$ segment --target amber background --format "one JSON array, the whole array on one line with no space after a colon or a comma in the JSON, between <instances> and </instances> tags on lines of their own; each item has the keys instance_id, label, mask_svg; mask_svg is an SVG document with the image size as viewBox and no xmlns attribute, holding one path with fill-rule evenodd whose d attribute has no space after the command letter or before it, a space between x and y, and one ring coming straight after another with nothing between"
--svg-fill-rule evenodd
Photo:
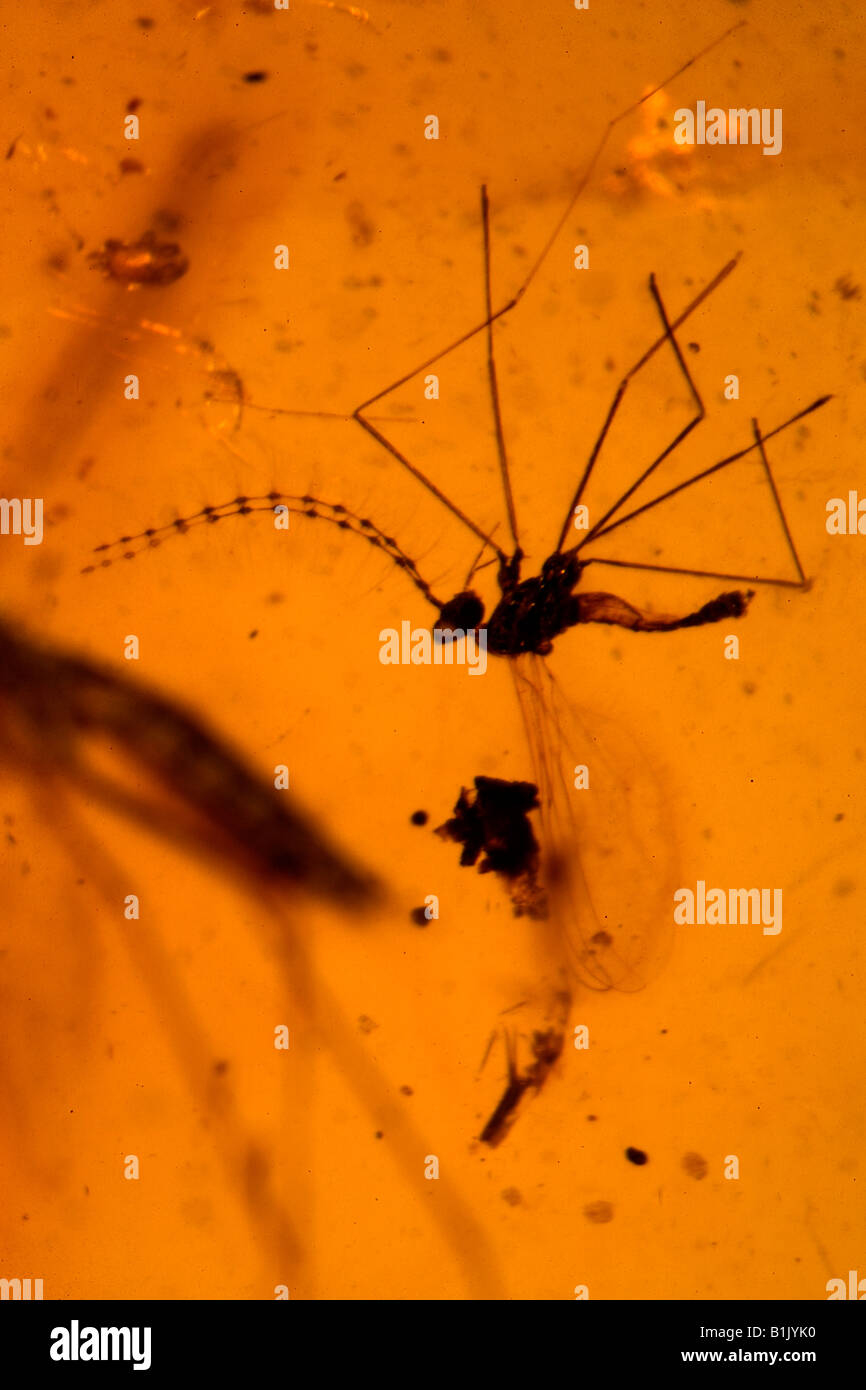
<instances>
[{"instance_id":1,"label":"amber background","mask_svg":"<svg viewBox=\"0 0 866 1390\"><path fill-rule=\"evenodd\" d=\"M184 698L233 737L265 774L286 760L295 793L391 885L388 909L362 926L289 904L286 930L300 933L341 1008L348 1032L321 1049L267 947L262 896L58 789L49 766L3 782L3 850L2 1274L45 1278L46 1297L266 1297L287 1282L294 1297L567 1297L584 1282L593 1298L823 1298L826 1280L862 1266L860 1054L862 542L826 536L825 501L857 486L863 434L862 300L833 288L858 272L862 243L863 43L851 6L665 5L372 4L368 18L297 0L288 15L242 6L33 5L10 20L4 130L20 142L4 170L4 496L43 495L52 521L41 548L0 540L4 608L46 637L118 664L127 632L142 640L137 674ZM581 996L574 1018L591 1026L592 1051L572 1054L497 1152L472 1143L503 1085L501 1049L477 1072L490 1032L531 971L524 937L496 883L457 870L454 852L408 822L419 805L441 820L471 775L529 773L508 675L384 669L377 660L379 628L431 615L385 558L318 523L297 523L277 548L263 519L201 531L92 577L78 574L92 545L248 491L306 490L370 513L447 593L461 585L477 548L353 423L208 405L215 363L239 373L250 402L346 412L483 317L478 185L490 186L495 300L519 284L608 119L740 17L749 24L671 86L671 105L782 106L785 149L775 160L752 148L660 155L644 112L623 123L545 269L498 341L504 415L527 551L543 559L617 378L657 330L645 283L652 269L674 308L739 250L743 263L688 327L709 414L682 464L711 462L825 391L835 402L772 445L772 460L813 589L763 592L739 632L740 662L723 661L721 629L654 638L581 630L558 643L553 669L588 722L602 708L644 742L665 773L683 882L784 888L785 928L775 939L749 928L679 930L669 964L641 993ZM444 400L431 412L414 383L377 409L413 416L394 437L487 527L501 518L479 343L443 363ZM711 567L786 565L752 472L658 519L629 552ZM197 1047L229 1063L232 1094L299 1229L299 1251L274 1244L222 1165L214 1096L187 1080ZM176 215L191 271L172 288L131 293L86 266L105 237L137 238L160 208ZM686 417L681 381L662 361L644 376L610 446L602 487L610 488ZM610 586L636 600L683 609L719 587L634 576ZM173 350L142 318L213 344L216 357ZM443 918L421 933L407 914L430 891L441 895ZM380 1083L366 1107L348 1082L364 1057ZM139 97L143 139L129 151L122 137L123 112ZM568 250L588 240L593 270L575 276ZM272 1027L293 1027L293 1052L273 1053ZM142 923L123 921L124 893L142 895ZM122 400L126 372L142 375L142 402ZM272 247L290 244L291 272L273 272ZM686 1152L707 1159L704 1181L682 1171ZM725 404L720 382L735 370L742 400ZM609 1224L588 1222L585 1205L611 1202ZM131 152L148 172L121 178L117 162ZM126 1153L141 1156L142 1180L123 1181ZM428 112L443 124L438 144L421 138ZM429 1153L440 1156L442 1183L423 1180ZM629 1143L651 1154L644 1169L624 1161ZM740 1156L740 1181L723 1180L725 1155Z\"/></svg>"}]
</instances>

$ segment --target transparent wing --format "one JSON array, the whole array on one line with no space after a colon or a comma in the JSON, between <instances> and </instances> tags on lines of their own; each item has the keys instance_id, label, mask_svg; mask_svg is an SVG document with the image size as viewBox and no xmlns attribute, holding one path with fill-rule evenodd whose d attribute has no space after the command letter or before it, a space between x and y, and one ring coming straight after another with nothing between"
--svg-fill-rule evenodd
<instances>
[{"instance_id":1,"label":"transparent wing","mask_svg":"<svg viewBox=\"0 0 866 1390\"><path fill-rule=\"evenodd\" d=\"M595 989L639 990L660 967L671 948L673 895L675 885L675 841L661 777L644 750L616 722L597 714L584 718L564 695L547 663L536 655L525 655L510 663L539 791L541 831L541 873L548 900L548 912L570 973L582 984Z\"/></svg>"}]
</instances>

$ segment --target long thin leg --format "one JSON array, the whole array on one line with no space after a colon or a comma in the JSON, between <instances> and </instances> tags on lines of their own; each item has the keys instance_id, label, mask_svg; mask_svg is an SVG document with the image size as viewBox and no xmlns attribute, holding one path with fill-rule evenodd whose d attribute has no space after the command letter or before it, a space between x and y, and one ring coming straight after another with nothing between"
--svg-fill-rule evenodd
<instances>
[{"instance_id":1,"label":"long thin leg","mask_svg":"<svg viewBox=\"0 0 866 1390\"><path fill-rule=\"evenodd\" d=\"M356 411L354 416L365 431L374 438L448 510L481 540L495 552L501 564L507 563L508 558L498 545L455 503L444 494L438 486L419 469L389 440L365 418Z\"/></svg>"},{"instance_id":2,"label":"long thin leg","mask_svg":"<svg viewBox=\"0 0 866 1390\"><path fill-rule=\"evenodd\" d=\"M355 415L351 413L330 412L322 410L300 409L259 404L244 398L243 403L243 408L269 415L284 415L292 417L326 419L348 423L355 419ZM418 423L417 417L400 415L399 419L393 416L374 416L368 418L381 423L397 423L401 424Z\"/></svg>"},{"instance_id":3,"label":"long thin leg","mask_svg":"<svg viewBox=\"0 0 866 1390\"><path fill-rule=\"evenodd\" d=\"M764 439L761 434L757 419L753 418L752 423L753 431L767 481L769 485L790 553L794 561L801 584L805 585L808 581L802 567L787 520L764 446Z\"/></svg>"},{"instance_id":4,"label":"long thin leg","mask_svg":"<svg viewBox=\"0 0 866 1390\"><path fill-rule=\"evenodd\" d=\"M573 507L582 494L629 382L672 336L673 332L705 301L734 270L740 259L739 253L727 263L685 308L672 323L668 322L662 310L665 331L647 350L621 381L587 465L566 519L558 548L562 546ZM365 407L359 407L354 414L360 425L473 533L492 548L501 564L507 563L508 557L486 534L389 440L359 412ZM490 327L505 310L492 315L482 326L466 336L471 337L481 328ZM372 399L371 404L403 384L402 379ZM455 343L447 352L460 344ZM692 381L686 370L687 380Z\"/></svg>"},{"instance_id":5,"label":"long thin leg","mask_svg":"<svg viewBox=\"0 0 866 1390\"><path fill-rule=\"evenodd\" d=\"M521 285L508 302L435 354L360 404L353 413L356 419L371 406L470 340L517 305L539 272L588 183L615 127L723 42L733 33L743 26L746 21L738 21L655 86L609 121L594 151L567 204Z\"/></svg>"},{"instance_id":6,"label":"long thin leg","mask_svg":"<svg viewBox=\"0 0 866 1390\"><path fill-rule=\"evenodd\" d=\"M755 449L759 451L789 550L799 577L795 580L695 570L670 566L634 563L598 556L588 557L586 563L605 564L623 568L629 568L704 577L798 588L807 582L788 526L764 446L767 441L829 402L833 397L829 394L819 398L765 434L760 433L757 422L753 421L755 442L717 462L664 492L655 498L596 531L593 537L595 541L654 509L678 494L751 454Z\"/></svg>"},{"instance_id":7,"label":"long thin leg","mask_svg":"<svg viewBox=\"0 0 866 1390\"><path fill-rule=\"evenodd\" d=\"M809 581L714 571L623 561L602 557L594 557L584 563L604 565L626 570L636 570L718 580L798 589L803 588Z\"/></svg>"},{"instance_id":8,"label":"long thin leg","mask_svg":"<svg viewBox=\"0 0 866 1390\"><path fill-rule=\"evenodd\" d=\"M492 311L488 294L486 318L443 348L361 403L352 413L352 417L409 472L470 530L481 539L491 543L482 530L372 424L367 412L369 408L410 381L486 329L488 333L495 322L516 307L538 274L589 181L615 127L743 25L746 21L739 21L716 38L638 100L632 103L609 121L594 151L567 204L523 281L511 298L497 310ZM716 286L716 281L681 316L674 327ZM497 546L492 546L502 566L508 558ZM666 333L646 356L649 357L668 338ZM734 267L732 262L719 278L723 278ZM513 519L510 514L509 519L513 531Z\"/></svg>"},{"instance_id":9,"label":"long thin leg","mask_svg":"<svg viewBox=\"0 0 866 1390\"><path fill-rule=\"evenodd\" d=\"M482 186L481 195L484 259L485 301L488 315L487 328L487 357L488 377L496 436L500 473L511 535L516 550L520 549L516 515L511 484L502 420L494 351L491 287L491 273L489 219L489 206L486 186Z\"/></svg>"},{"instance_id":10,"label":"long thin leg","mask_svg":"<svg viewBox=\"0 0 866 1390\"><path fill-rule=\"evenodd\" d=\"M703 401L687 368L657 287L655 276L651 274L649 287L665 329L664 335L625 375L619 385L565 517L555 550L561 551L568 535L572 514L583 494L608 433L629 384L663 342L669 341L673 348L677 362L686 381L696 406L696 414L643 473L609 509L605 515L580 542L585 545L624 502L680 444L705 416ZM687 308L688 313L727 276L736 264L736 258L724 267L701 295ZM677 321L677 325L682 322L682 314Z\"/></svg>"}]
</instances>

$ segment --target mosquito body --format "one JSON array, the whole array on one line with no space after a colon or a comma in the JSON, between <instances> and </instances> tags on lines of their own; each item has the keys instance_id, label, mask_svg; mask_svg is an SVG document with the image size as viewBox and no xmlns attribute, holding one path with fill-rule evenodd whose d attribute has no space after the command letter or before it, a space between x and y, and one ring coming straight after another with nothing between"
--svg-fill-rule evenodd
<instances>
[{"instance_id":1,"label":"mosquito body","mask_svg":"<svg viewBox=\"0 0 866 1390\"><path fill-rule=\"evenodd\" d=\"M743 616L754 592L729 591L681 617L646 613L613 594L603 592L575 593L588 562L579 560L574 551L551 555L544 563L540 575L520 581L521 552L517 551L500 570L498 579L501 596L485 624L482 599L471 589L457 594L442 607L434 630L446 638L449 631L486 626L488 651L503 656L517 656L525 653L550 654L554 639L575 626L592 622L621 626L636 631L671 631Z\"/></svg>"},{"instance_id":2,"label":"mosquito body","mask_svg":"<svg viewBox=\"0 0 866 1390\"><path fill-rule=\"evenodd\" d=\"M579 752L605 770L606 752L586 729L575 732L571 713L545 661L556 640L578 625L602 624L642 633L672 632L742 618L759 584L804 589L807 584L766 454L766 443L828 402L824 395L766 432L753 419L751 442L641 503L636 496L707 417L704 401L679 345L678 330L735 270L740 256L733 257L675 314L669 313L653 274L648 285L662 331L620 379L565 513L555 545L535 575L526 577L499 398L494 338L494 326L518 306L546 261L591 176L613 127L717 44L719 39L610 122L569 202L515 294L496 310L491 295L489 202L486 187L480 190L486 312L480 323L359 405L349 416L373 439L481 544L481 552L463 586L450 598L439 597L405 548L367 516L311 495L277 490L257 496L242 496L95 548L100 558L86 572L132 556L198 524L213 525L231 516L280 510L328 523L369 542L403 572L435 612L432 629L443 643L470 629L486 628L488 652L508 659L533 765L538 813L541 821L540 856L544 881L539 892L531 884L531 902L548 910L530 911L537 942L540 978L534 1017L524 1030L530 1061L519 1071L516 1038L508 1044L508 1079L504 1094L479 1135L488 1145L500 1142L512 1125L524 1096L540 1091L563 1049L574 978L595 988L635 988L645 981L653 922L660 919L667 880L660 861L658 819L642 810L646 824L634 825L641 753L631 741L617 769L612 759L606 784L607 811L583 822L565 766ZM387 422L369 411L480 333L486 334L488 381L500 480L511 543L505 550L386 434ZM631 521L748 457L761 468L793 566L791 576L722 572L656 564L638 564L587 550ZM576 543L572 524L628 388L655 355L668 352L693 404L689 418ZM732 583L695 608L678 613L650 611L609 590L585 588L588 567L599 564ZM470 580L486 551L497 565L498 597L486 619L483 601ZM485 866L493 865L492 846L481 838ZM279 406L270 414L294 414Z\"/></svg>"}]
</instances>

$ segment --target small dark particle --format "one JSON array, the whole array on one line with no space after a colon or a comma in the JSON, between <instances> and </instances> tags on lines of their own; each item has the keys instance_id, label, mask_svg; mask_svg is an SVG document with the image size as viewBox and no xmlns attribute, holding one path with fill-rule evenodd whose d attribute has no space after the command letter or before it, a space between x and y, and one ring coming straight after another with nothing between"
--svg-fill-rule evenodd
<instances>
[{"instance_id":1,"label":"small dark particle","mask_svg":"<svg viewBox=\"0 0 866 1390\"><path fill-rule=\"evenodd\" d=\"M134 113L142 106L142 99L138 97L135 97L130 99L127 103L126 109L128 113Z\"/></svg>"},{"instance_id":2,"label":"small dark particle","mask_svg":"<svg viewBox=\"0 0 866 1390\"><path fill-rule=\"evenodd\" d=\"M598 946L609 947L613 945L613 938L606 930L598 930L591 938L591 943Z\"/></svg>"},{"instance_id":3,"label":"small dark particle","mask_svg":"<svg viewBox=\"0 0 866 1390\"><path fill-rule=\"evenodd\" d=\"M153 28L155 24L154 19L149 17L138 17L136 20L137 25L144 30L149 30Z\"/></svg>"},{"instance_id":4,"label":"small dark particle","mask_svg":"<svg viewBox=\"0 0 866 1390\"><path fill-rule=\"evenodd\" d=\"M212 369L208 374L214 388L204 391L204 399L209 402L215 401L232 403L236 406L235 429L239 428L246 399L244 384L238 373L232 368ZM204 351L211 351L206 346Z\"/></svg>"},{"instance_id":5,"label":"small dark particle","mask_svg":"<svg viewBox=\"0 0 866 1390\"><path fill-rule=\"evenodd\" d=\"M358 1019L358 1026L360 1031L365 1034L371 1033L378 1025L368 1015L361 1015Z\"/></svg>"},{"instance_id":6,"label":"small dark particle","mask_svg":"<svg viewBox=\"0 0 866 1390\"><path fill-rule=\"evenodd\" d=\"M158 208L153 215L153 231L165 234L177 234L184 225L184 219L178 211L167 208ZM205 343L204 350L209 351L208 347Z\"/></svg>"},{"instance_id":7,"label":"small dark particle","mask_svg":"<svg viewBox=\"0 0 866 1390\"><path fill-rule=\"evenodd\" d=\"M248 635L250 640L256 638L258 634L259 629L253 629Z\"/></svg>"},{"instance_id":8,"label":"small dark particle","mask_svg":"<svg viewBox=\"0 0 866 1390\"><path fill-rule=\"evenodd\" d=\"M144 173L145 167L141 161L132 157L125 157L119 161L118 167L121 173L125 175L130 174L139 174Z\"/></svg>"},{"instance_id":9,"label":"small dark particle","mask_svg":"<svg viewBox=\"0 0 866 1390\"><path fill-rule=\"evenodd\" d=\"M838 823L842 821L845 817L844 813L839 812L834 815L834 822Z\"/></svg>"},{"instance_id":10,"label":"small dark particle","mask_svg":"<svg viewBox=\"0 0 866 1390\"><path fill-rule=\"evenodd\" d=\"M598 1117L594 1114L590 1114L586 1116L587 1122L595 1122Z\"/></svg>"},{"instance_id":11,"label":"small dark particle","mask_svg":"<svg viewBox=\"0 0 866 1390\"><path fill-rule=\"evenodd\" d=\"M409 1097L414 1094L413 1088L411 1086L403 1084L400 1088L400 1093L405 1096Z\"/></svg>"},{"instance_id":12,"label":"small dark particle","mask_svg":"<svg viewBox=\"0 0 866 1390\"><path fill-rule=\"evenodd\" d=\"M648 1156L646 1152L630 1145L625 1151L625 1155L628 1161L638 1166L644 1166L648 1161Z\"/></svg>"},{"instance_id":13,"label":"small dark particle","mask_svg":"<svg viewBox=\"0 0 866 1390\"><path fill-rule=\"evenodd\" d=\"M136 243L126 243L116 239L107 240L100 251L91 253L88 258L92 268L101 270L105 276L126 284L128 288L138 285L161 287L173 283L187 272L190 264L177 243L158 242L153 232L148 232Z\"/></svg>"},{"instance_id":14,"label":"small dark particle","mask_svg":"<svg viewBox=\"0 0 866 1390\"><path fill-rule=\"evenodd\" d=\"M347 176L347 172L345 170L340 172L334 176L333 181L336 182L344 180Z\"/></svg>"},{"instance_id":15,"label":"small dark particle","mask_svg":"<svg viewBox=\"0 0 866 1390\"><path fill-rule=\"evenodd\" d=\"M263 82L267 80L269 75L266 71L260 70L244 73L242 80L246 83L254 84Z\"/></svg>"},{"instance_id":16,"label":"small dark particle","mask_svg":"<svg viewBox=\"0 0 866 1390\"><path fill-rule=\"evenodd\" d=\"M353 275L344 277L342 284L348 290L355 290L371 288L379 288L383 283L382 277L374 274L366 277L361 277Z\"/></svg>"},{"instance_id":17,"label":"small dark particle","mask_svg":"<svg viewBox=\"0 0 866 1390\"><path fill-rule=\"evenodd\" d=\"M706 1177L708 1170L708 1165L706 1160L700 1155L694 1152L688 1152L683 1157L681 1161L681 1165L685 1173L696 1180L700 1180Z\"/></svg>"},{"instance_id":18,"label":"small dark particle","mask_svg":"<svg viewBox=\"0 0 866 1390\"><path fill-rule=\"evenodd\" d=\"M510 1206L516 1206L521 1204L522 1198L520 1191L516 1188L510 1187L503 1190L501 1194L503 1200Z\"/></svg>"},{"instance_id":19,"label":"small dark particle","mask_svg":"<svg viewBox=\"0 0 866 1390\"><path fill-rule=\"evenodd\" d=\"M384 1137L383 1131L376 1131L374 1137L378 1140Z\"/></svg>"},{"instance_id":20,"label":"small dark particle","mask_svg":"<svg viewBox=\"0 0 866 1390\"><path fill-rule=\"evenodd\" d=\"M213 1065L213 1070L215 1074L220 1076L225 1075L229 1067L228 1061L224 1060L216 1060Z\"/></svg>"},{"instance_id":21,"label":"small dark particle","mask_svg":"<svg viewBox=\"0 0 866 1390\"><path fill-rule=\"evenodd\" d=\"M362 248L370 246L375 239L376 233L375 226L367 214L363 204L357 200L348 205L345 211L345 215L350 231L352 241L355 246Z\"/></svg>"},{"instance_id":22,"label":"small dark particle","mask_svg":"<svg viewBox=\"0 0 866 1390\"><path fill-rule=\"evenodd\" d=\"M594 1224L605 1224L612 1221L614 1213L613 1204L607 1201L601 1200L584 1205L583 1214L588 1221Z\"/></svg>"},{"instance_id":23,"label":"small dark particle","mask_svg":"<svg viewBox=\"0 0 866 1390\"><path fill-rule=\"evenodd\" d=\"M425 907L415 907L410 914L410 921L415 925L421 927L425 927L429 925L429 919L426 915L426 911Z\"/></svg>"},{"instance_id":24,"label":"small dark particle","mask_svg":"<svg viewBox=\"0 0 866 1390\"><path fill-rule=\"evenodd\" d=\"M19 133L12 141L8 147L6 152L5 159L10 160L14 155L18 141L21 137Z\"/></svg>"},{"instance_id":25,"label":"small dark particle","mask_svg":"<svg viewBox=\"0 0 866 1390\"><path fill-rule=\"evenodd\" d=\"M861 287L853 282L848 274L838 278L833 287L835 292L845 301L858 300L862 297Z\"/></svg>"},{"instance_id":26,"label":"small dark particle","mask_svg":"<svg viewBox=\"0 0 866 1390\"><path fill-rule=\"evenodd\" d=\"M700 343L692 341L687 344L688 350L697 355L700 351Z\"/></svg>"},{"instance_id":27,"label":"small dark particle","mask_svg":"<svg viewBox=\"0 0 866 1390\"><path fill-rule=\"evenodd\" d=\"M428 820L428 813L423 810L418 810L413 812L410 818L411 824L418 826L425 826Z\"/></svg>"}]
</instances>

